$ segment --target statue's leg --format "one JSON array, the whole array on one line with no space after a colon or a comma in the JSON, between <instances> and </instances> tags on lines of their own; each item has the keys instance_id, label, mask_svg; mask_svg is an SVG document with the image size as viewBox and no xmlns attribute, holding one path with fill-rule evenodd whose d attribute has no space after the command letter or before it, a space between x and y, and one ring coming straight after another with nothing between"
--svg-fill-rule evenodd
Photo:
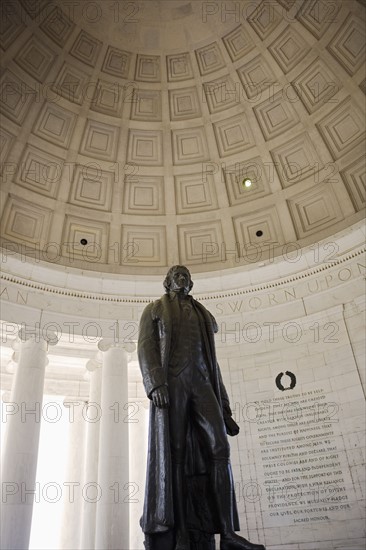
<instances>
[{"instance_id":1,"label":"statue's leg","mask_svg":"<svg viewBox=\"0 0 366 550\"><path fill-rule=\"evenodd\" d=\"M233 507L234 487L229 464L230 456L230 447L228 441L222 412L210 382L203 380L199 381L197 373L193 403L195 420L205 441L211 462L210 481L218 515L218 527L221 537L220 550L265 550L264 546L253 544L236 534L233 527Z\"/></svg>"},{"instance_id":2,"label":"statue's leg","mask_svg":"<svg viewBox=\"0 0 366 550\"><path fill-rule=\"evenodd\" d=\"M173 495L176 541L175 550L190 550L189 535L186 520L185 505L186 507L186 492L183 480L183 473L184 465L172 462Z\"/></svg>"},{"instance_id":3,"label":"statue's leg","mask_svg":"<svg viewBox=\"0 0 366 550\"><path fill-rule=\"evenodd\" d=\"M235 533L233 527L233 482L231 474L231 470L227 461L218 460L213 462L211 472L211 481L212 485L219 517L221 538L220 545L220 550L265 550L264 546L251 543L244 538Z\"/></svg>"},{"instance_id":4,"label":"statue's leg","mask_svg":"<svg viewBox=\"0 0 366 550\"><path fill-rule=\"evenodd\" d=\"M190 537L191 550L215 550L215 535L211 534L200 531L194 530L196 531L190 531Z\"/></svg>"},{"instance_id":5,"label":"statue's leg","mask_svg":"<svg viewBox=\"0 0 366 550\"><path fill-rule=\"evenodd\" d=\"M190 550L189 535L187 526L185 509L186 507L186 489L183 481L184 465L188 419L188 396L181 378L185 373L181 373L178 377L170 376L168 382L170 403L169 412L169 424L172 466L173 503L174 507L174 529L176 540L175 550Z\"/></svg>"}]
</instances>

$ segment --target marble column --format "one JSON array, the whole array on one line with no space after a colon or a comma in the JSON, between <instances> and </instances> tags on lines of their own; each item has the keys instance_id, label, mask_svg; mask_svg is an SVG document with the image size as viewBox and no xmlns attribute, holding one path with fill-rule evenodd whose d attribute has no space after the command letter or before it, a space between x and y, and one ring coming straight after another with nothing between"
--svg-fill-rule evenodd
<instances>
[{"instance_id":1,"label":"marble column","mask_svg":"<svg viewBox=\"0 0 366 550\"><path fill-rule=\"evenodd\" d=\"M127 354L135 349L135 344L118 344L104 339L99 342L98 347L103 353L101 406L102 410L99 445L98 482L101 489L101 496L97 506L97 513L95 546L96 550L117 550L129 548L129 506L128 502L129 486L129 435L128 424L125 420L128 413L128 376L127 367L128 359Z\"/></svg>"},{"instance_id":2,"label":"marble column","mask_svg":"<svg viewBox=\"0 0 366 550\"><path fill-rule=\"evenodd\" d=\"M83 481L84 495L82 506L81 542L80 547L83 550L89 550L95 547L96 514L97 510L98 494L98 462L101 404L101 363L93 359L87 362L86 368L90 375L90 384L89 397L87 409L87 416L89 420L87 427L86 441L85 468Z\"/></svg>"},{"instance_id":3,"label":"marble column","mask_svg":"<svg viewBox=\"0 0 366 550\"><path fill-rule=\"evenodd\" d=\"M63 404L68 411L69 427L68 450L68 455L65 480L63 484L65 488L63 492L64 497L62 526L60 546L61 550L76 550L80 548L82 515L84 491L83 483L85 456L85 448L87 424L86 407L86 402L85 398L71 397L66 397Z\"/></svg>"},{"instance_id":4,"label":"marble column","mask_svg":"<svg viewBox=\"0 0 366 550\"><path fill-rule=\"evenodd\" d=\"M130 459L130 486L129 491L130 521L131 530L130 537L130 548L135 549L140 548L144 548L144 535L140 527L139 522L142 515L145 490L148 436L150 400L146 398L129 401L129 413L128 417L129 425Z\"/></svg>"},{"instance_id":5,"label":"marble column","mask_svg":"<svg viewBox=\"0 0 366 550\"><path fill-rule=\"evenodd\" d=\"M1 549L6 550L26 550L29 546L34 498L37 497L36 475L40 429L42 416L42 407L45 370L48 361L47 356L48 346L57 344L57 336L51 332L44 333L38 330L23 327L19 332L19 362L15 373L9 402L5 405L6 439L3 450L1 480L2 486L1 527Z\"/></svg>"}]
</instances>

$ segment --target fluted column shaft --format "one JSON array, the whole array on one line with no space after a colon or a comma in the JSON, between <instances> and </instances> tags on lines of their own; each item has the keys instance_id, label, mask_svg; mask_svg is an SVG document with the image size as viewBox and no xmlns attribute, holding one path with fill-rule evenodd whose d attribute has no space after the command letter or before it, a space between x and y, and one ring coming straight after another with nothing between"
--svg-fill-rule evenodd
<instances>
[{"instance_id":1,"label":"fluted column shaft","mask_svg":"<svg viewBox=\"0 0 366 550\"><path fill-rule=\"evenodd\" d=\"M42 408L44 382L48 343L55 344L57 339L42 335L34 330L32 334L26 334L24 328L19 334L21 340L18 366L15 374L9 401L5 407L6 439L3 450L1 479L2 485L1 524L1 549L6 550L25 550L29 547L35 487Z\"/></svg>"},{"instance_id":2,"label":"fluted column shaft","mask_svg":"<svg viewBox=\"0 0 366 550\"><path fill-rule=\"evenodd\" d=\"M96 539L95 549L100 550L119 550L123 548L129 548L129 506L126 500L126 487L129 481L129 464L128 423L123 421L126 411L124 407L128 402L127 350L121 346L112 344L102 340L99 344L99 348L103 353L101 404L102 408L102 415L100 429L98 474L98 482L102 490L102 494L97 506Z\"/></svg>"},{"instance_id":3,"label":"fluted column shaft","mask_svg":"<svg viewBox=\"0 0 366 550\"><path fill-rule=\"evenodd\" d=\"M80 546L81 550L92 550L95 546L96 517L97 507L98 463L100 424L100 419L97 419L101 410L101 378L102 370L97 362L93 361L88 361L87 368L90 373L90 387L88 407L88 415L89 421L87 427L85 465L83 484L85 495L82 504L82 515L81 542ZM97 421L90 421L93 419Z\"/></svg>"},{"instance_id":4,"label":"fluted column shaft","mask_svg":"<svg viewBox=\"0 0 366 550\"><path fill-rule=\"evenodd\" d=\"M75 397L71 398L65 398L64 405L69 411L69 434L68 455L65 484L67 484L68 490L64 492L64 503L60 550L77 550L80 548L82 515L84 492L83 482L87 423L87 417L85 413L85 409L86 403L85 399Z\"/></svg>"},{"instance_id":5,"label":"fluted column shaft","mask_svg":"<svg viewBox=\"0 0 366 550\"><path fill-rule=\"evenodd\" d=\"M139 522L142 515L144 499L146 475L146 463L148 443L149 411L150 401L146 398L142 400L130 401L129 420L130 463L130 482L129 495L130 517L130 525L133 526L130 535L130 548L135 549L140 548L144 548L144 534L139 527Z\"/></svg>"}]
</instances>

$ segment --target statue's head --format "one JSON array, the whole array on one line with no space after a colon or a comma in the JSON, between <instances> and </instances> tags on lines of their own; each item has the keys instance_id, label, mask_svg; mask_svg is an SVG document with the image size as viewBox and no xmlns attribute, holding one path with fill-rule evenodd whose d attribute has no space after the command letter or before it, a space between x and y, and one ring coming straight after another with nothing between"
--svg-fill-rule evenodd
<instances>
[{"instance_id":1,"label":"statue's head","mask_svg":"<svg viewBox=\"0 0 366 550\"><path fill-rule=\"evenodd\" d=\"M170 268L167 274L163 284L167 294L169 291L179 292L183 292L186 294L188 294L193 286L193 282L189 270L185 266L175 265Z\"/></svg>"}]
</instances>

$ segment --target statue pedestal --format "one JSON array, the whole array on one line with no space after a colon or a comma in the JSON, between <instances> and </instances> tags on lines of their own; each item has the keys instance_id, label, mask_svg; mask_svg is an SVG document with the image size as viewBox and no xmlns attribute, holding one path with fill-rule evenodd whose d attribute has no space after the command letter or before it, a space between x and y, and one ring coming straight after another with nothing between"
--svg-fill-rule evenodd
<instances>
[{"instance_id":1,"label":"statue pedestal","mask_svg":"<svg viewBox=\"0 0 366 550\"><path fill-rule=\"evenodd\" d=\"M174 550L174 535L172 531L160 534L148 535L145 538L145 550ZM197 531L190 531L190 542L191 550L215 550L215 539L214 535Z\"/></svg>"}]
</instances>

